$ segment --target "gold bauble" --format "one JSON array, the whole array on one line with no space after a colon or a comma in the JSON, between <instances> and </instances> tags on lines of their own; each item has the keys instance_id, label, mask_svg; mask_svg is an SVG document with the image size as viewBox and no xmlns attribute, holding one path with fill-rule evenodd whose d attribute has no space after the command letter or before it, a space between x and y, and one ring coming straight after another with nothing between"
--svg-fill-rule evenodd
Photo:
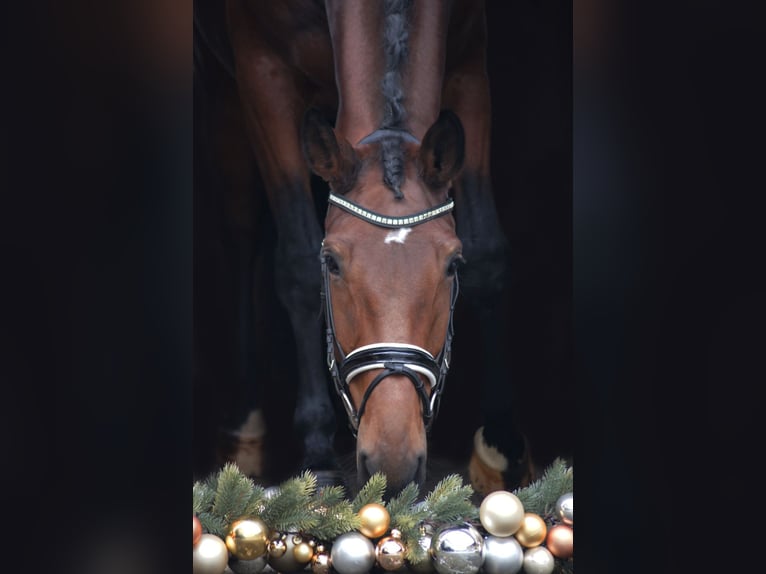
<instances>
[{"instance_id":1,"label":"gold bauble","mask_svg":"<svg viewBox=\"0 0 766 574\"><path fill-rule=\"evenodd\" d=\"M280 539L272 540L268 545L268 554L270 558L278 558L284 555L287 549L287 547L284 540Z\"/></svg>"},{"instance_id":2,"label":"gold bauble","mask_svg":"<svg viewBox=\"0 0 766 574\"><path fill-rule=\"evenodd\" d=\"M532 548L541 545L546 538L547 532L547 526L544 521L539 515L532 513L525 513L520 526L514 535L519 543L526 548Z\"/></svg>"},{"instance_id":3,"label":"gold bauble","mask_svg":"<svg viewBox=\"0 0 766 574\"><path fill-rule=\"evenodd\" d=\"M298 537L294 537L293 541L295 545L293 549L293 555L296 561L304 564L308 564L314 556L314 547L306 540L296 541Z\"/></svg>"},{"instance_id":4,"label":"gold bauble","mask_svg":"<svg viewBox=\"0 0 766 574\"><path fill-rule=\"evenodd\" d=\"M258 558L266 554L269 541L269 529L263 521L257 518L246 518L233 522L225 539L226 546L231 553L240 560L250 560Z\"/></svg>"},{"instance_id":5,"label":"gold bauble","mask_svg":"<svg viewBox=\"0 0 766 574\"><path fill-rule=\"evenodd\" d=\"M390 571L395 571L399 570L404 566L406 553L406 549L400 537L392 535L383 538L377 543L376 550L376 559L378 564L383 570Z\"/></svg>"},{"instance_id":6,"label":"gold bauble","mask_svg":"<svg viewBox=\"0 0 766 574\"><path fill-rule=\"evenodd\" d=\"M311 561L312 574L330 574L331 570L331 565L330 554L322 546L318 546L314 555Z\"/></svg>"},{"instance_id":7,"label":"gold bauble","mask_svg":"<svg viewBox=\"0 0 766 574\"><path fill-rule=\"evenodd\" d=\"M567 559L573 556L573 529L569 526L563 524L554 526L549 531L546 540L546 546L551 553L556 557L563 559Z\"/></svg>"},{"instance_id":8,"label":"gold bauble","mask_svg":"<svg viewBox=\"0 0 766 574\"><path fill-rule=\"evenodd\" d=\"M480 521L482 525L489 534L499 537L504 537L512 535L518 530L524 517L524 511L523 504L517 496L507 491L495 491L486 496L481 503L479 511Z\"/></svg>"},{"instance_id":9,"label":"gold bauble","mask_svg":"<svg viewBox=\"0 0 766 574\"><path fill-rule=\"evenodd\" d=\"M388 511L383 505L376 503L371 503L364 506L359 510L358 515L361 521L361 525L359 531L365 536L369 538L378 538L382 536L387 532L390 522L390 516Z\"/></svg>"}]
</instances>

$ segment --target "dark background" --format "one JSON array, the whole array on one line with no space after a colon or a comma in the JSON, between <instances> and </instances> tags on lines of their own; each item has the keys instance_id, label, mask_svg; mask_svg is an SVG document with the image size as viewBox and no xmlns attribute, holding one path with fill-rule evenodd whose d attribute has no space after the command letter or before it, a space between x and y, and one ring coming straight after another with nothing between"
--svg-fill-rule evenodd
<instances>
[{"instance_id":1,"label":"dark background","mask_svg":"<svg viewBox=\"0 0 766 574\"><path fill-rule=\"evenodd\" d=\"M572 350L572 18L570 5L556 2L489 4L488 9L488 69L493 107L492 164L498 211L511 248L510 314L496 318L506 324L507 384L514 386L517 423L529 438L536 463L543 469L555 456L572 457L573 435L560 427L574 416ZM233 80L210 50L225 52L216 41L207 42L217 29L214 9L200 10L201 34L195 37L195 115L194 316L195 342L194 433L195 475L203 477L220 467L228 444L224 432L241 424L248 393L257 395L267 421L265 482L280 481L298 472L302 445L292 428L297 376L294 361L294 343L286 312L278 301L273 282L275 231L247 140ZM456 313L452 364L439 416L428 443L432 458L448 458L458 472L467 468L474 432L481 424L480 401L493 399L482 395L481 384L483 380L479 328L470 311L459 301ZM237 335L240 325L236 270L246 241L256 246L254 342L249 350L255 365L245 390L239 380L241 371ZM338 424L338 452L344 456L355 448L340 402L335 399ZM326 209L326 185L314 178L320 221Z\"/></svg>"},{"instance_id":2,"label":"dark background","mask_svg":"<svg viewBox=\"0 0 766 574\"><path fill-rule=\"evenodd\" d=\"M762 277L763 106L761 25L752 3L702 1L692 4L645 2L634 6L585 0L575 6L573 280L576 409L572 418L561 417L562 427L576 442L578 508L578 567L588 573L755 569L758 562L760 473L759 382L763 380L764 287ZM20 549L8 558L12 567L38 570L54 564L58 572L187 572L188 518L192 415L192 252L191 7L119 2L97 7L73 2L24 4L28 12L8 14L3 87L6 103L2 225L4 297L2 314L4 479L11 479L4 517L18 532L41 533L40 525L53 525L51 556L41 552L40 535L17 536Z\"/></svg>"}]
</instances>

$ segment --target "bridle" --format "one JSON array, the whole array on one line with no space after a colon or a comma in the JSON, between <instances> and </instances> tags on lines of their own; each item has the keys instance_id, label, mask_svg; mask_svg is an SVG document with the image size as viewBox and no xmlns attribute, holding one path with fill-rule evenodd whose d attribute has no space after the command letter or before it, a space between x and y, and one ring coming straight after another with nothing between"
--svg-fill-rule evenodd
<instances>
[{"instance_id":1,"label":"bridle","mask_svg":"<svg viewBox=\"0 0 766 574\"><path fill-rule=\"evenodd\" d=\"M352 433L356 437L367 402L373 391L382 380L391 375L405 375L412 382L422 403L425 429L429 431L438 412L439 402L450 363L453 328L453 313L459 290L458 279L455 273L451 289L449 318L444 345L437 357L421 347L410 344L384 342L365 345L353 350L346 355L336 337L331 300L329 271L324 256L321 261L323 279L322 294L325 311L326 329L327 363L336 390L346 411ZM389 228L411 227L444 215L454 208L454 203L452 199L434 208L403 217L394 217L372 212L353 202L331 192L329 196L330 203L374 225ZM350 393L350 382L361 372L382 369L371 382L365 393L357 410L354 406ZM430 398L424 382L423 376L430 382Z\"/></svg>"}]
</instances>

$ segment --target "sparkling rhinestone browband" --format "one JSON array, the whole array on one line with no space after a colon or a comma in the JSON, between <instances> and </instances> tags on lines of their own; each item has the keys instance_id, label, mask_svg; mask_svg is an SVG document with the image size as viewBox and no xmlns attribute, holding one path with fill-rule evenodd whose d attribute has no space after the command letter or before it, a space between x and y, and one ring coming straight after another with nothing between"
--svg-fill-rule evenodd
<instances>
[{"instance_id":1,"label":"sparkling rhinestone browband","mask_svg":"<svg viewBox=\"0 0 766 574\"><path fill-rule=\"evenodd\" d=\"M417 225L438 217L452 210L454 206L454 202L451 198L446 202L434 208L420 212L407 216L402 216L398 217L379 214L364 208L363 207L336 194L330 193L329 198L329 202L348 212L375 225L390 228L396 228L407 227Z\"/></svg>"}]
</instances>

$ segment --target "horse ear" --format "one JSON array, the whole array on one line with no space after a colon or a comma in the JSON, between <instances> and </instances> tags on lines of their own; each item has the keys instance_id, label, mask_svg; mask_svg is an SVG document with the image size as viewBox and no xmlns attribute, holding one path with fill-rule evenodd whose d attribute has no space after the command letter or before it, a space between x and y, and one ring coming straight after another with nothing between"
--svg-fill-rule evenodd
<instances>
[{"instance_id":1,"label":"horse ear","mask_svg":"<svg viewBox=\"0 0 766 574\"><path fill-rule=\"evenodd\" d=\"M443 110L436 121L429 129L424 138L420 149L419 158L422 178L427 185L435 189L445 187L458 174L463 164L465 153L465 138L462 123L454 112L447 110Z\"/></svg>"},{"instance_id":2,"label":"horse ear","mask_svg":"<svg viewBox=\"0 0 766 574\"><path fill-rule=\"evenodd\" d=\"M318 110L313 108L308 110L304 116L301 129L301 143L304 156L312 171L329 183L335 193L344 193L349 190L355 180L357 168L357 158L352 146L343 138L338 138L334 130L323 114Z\"/></svg>"}]
</instances>

